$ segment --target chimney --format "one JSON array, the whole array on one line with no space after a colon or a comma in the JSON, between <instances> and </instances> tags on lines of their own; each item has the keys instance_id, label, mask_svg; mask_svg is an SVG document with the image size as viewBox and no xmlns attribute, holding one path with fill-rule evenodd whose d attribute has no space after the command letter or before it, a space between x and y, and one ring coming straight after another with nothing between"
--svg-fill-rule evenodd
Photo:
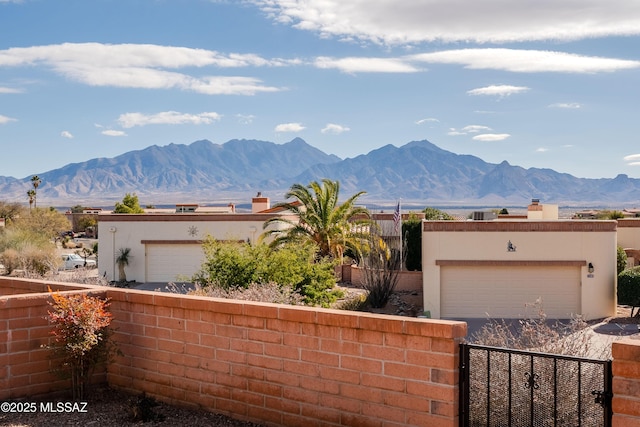
<instances>
[{"instance_id":1,"label":"chimney","mask_svg":"<svg viewBox=\"0 0 640 427\"><path fill-rule=\"evenodd\" d=\"M252 198L252 213L257 213L266 210L270 208L270 201L268 197L262 197L262 196L261 192L258 192L256 196L257 197Z\"/></svg>"},{"instance_id":2,"label":"chimney","mask_svg":"<svg viewBox=\"0 0 640 427\"><path fill-rule=\"evenodd\" d=\"M528 211L541 211L543 210L543 206L539 204L540 200L538 199L532 199L531 203L528 207Z\"/></svg>"}]
</instances>

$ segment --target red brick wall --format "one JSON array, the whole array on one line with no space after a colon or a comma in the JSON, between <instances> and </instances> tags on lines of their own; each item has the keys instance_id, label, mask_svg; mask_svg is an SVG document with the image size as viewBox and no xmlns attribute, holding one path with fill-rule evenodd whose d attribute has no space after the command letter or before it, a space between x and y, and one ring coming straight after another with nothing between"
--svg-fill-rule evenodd
<instances>
[{"instance_id":1,"label":"red brick wall","mask_svg":"<svg viewBox=\"0 0 640 427\"><path fill-rule=\"evenodd\" d=\"M613 427L640 427L640 341L628 338L612 343L613 368L613 399L612 403L613 413Z\"/></svg>"},{"instance_id":2,"label":"red brick wall","mask_svg":"<svg viewBox=\"0 0 640 427\"><path fill-rule=\"evenodd\" d=\"M0 296L34 293L40 293L47 292L49 286L53 290L73 290L86 289L86 287L81 285L76 285L64 283L40 281L29 279L7 277L0 280Z\"/></svg>"},{"instance_id":3,"label":"red brick wall","mask_svg":"<svg viewBox=\"0 0 640 427\"><path fill-rule=\"evenodd\" d=\"M138 393L144 391L157 399L184 406L200 407L237 418L273 425L324 425L394 426L407 425L458 426L458 344L466 334L465 323L224 300L121 289L86 286L87 290L103 290L110 299L116 332L113 336L124 354L108 367L106 380L112 386ZM40 345L48 343L50 327L46 319L48 293L0 296L0 400L29 397L68 389L68 384L51 375L49 355ZM0 288L14 287L0 277Z\"/></svg>"},{"instance_id":4,"label":"red brick wall","mask_svg":"<svg viewBox=\"0 0 640 427\"><path fill-rule=\"evenodd\" d=\"M105 293L111 298L117 340L124 355L110 366L106 379L110 385L138 393L144 391L158 399L185 406L192 406L273 425L310 426L329 425L392 426L409 425L456 426L458 415L458 343L466 334L466 324L462 323L222 300L108 288ZM50 329L46 319L48 293L0 296L0 400L30 397L67 390L70 385L50 374L49 353L40 346L49 343ZM613 427L640 427L640 341L628 338L613 343ZM0 289L39 290L45 282L0 278ZM106 288L85 286L94 293ZM62 291L65 284L55 284Z\"/></svg>"},{"instance_id":5,"label":"red brick wall","mask_svg":"<svg viewBox=\"0 0 640 427\"><path fill-rule=\"evenodd\" d=\"M210 299L199 297L163 295L152 292L109 290L117 331L116 338L124 355L109 367L108 380L111 385L132 391L145 391L156 398L176 404L201 407L238 418L279 425L359 425L363 426L404 425L455 426L458 422L458 344L466 334L466 323L406 318L301 307Z\"/></svg>"},{"instance_id":6,"label":"red brick wall","mask_svg":"<svg viewBox=\"0 0 640 427\"><path fill-rule=\"evenodd\" d=\"M47 287L47 282L22 279L0 278L0 301L0 401L16 398L41 396L71 389L68 382L61 380L50 372L55 363L50 357L50 351L41 347L50 343L52 329L47 320L47 316L49 296L48 292L29 294L25 292L40 292ZM64 291L69 288L73 293L78 286L50 282L52 289ZM96 381L106 380L105 373L97 372ZM91 289L100 291L104 294L104 288L90 287Z\"/></svg>"},{"instance_id":7,"label":"red brick wall","mask_svg":"<svg viewBox=\"0 0 640 427\"><path fill-rule=\"evenodd\" d=\"M16 397L31 396L56 391L56 380L49 372L50 364L47 351L39 347L48 343L49 331L48 323L45 317L47 309L46 303L48 296L44 295L21 295L8 298L0 298L0 399L4 400Z\"/></svg>"},{"instance_id":8,"label":"red brick wall","mask_svg":"<svg viewBox=\"0 0 640 427\"><path fill-rule=\"evenodd\" d=\"M422 292L423 282L422 271L398 271L398 282L396 288L399 291L415 291ZM363 282L363 278L364 274L363 269L353 265L342 265L342 280L345 282L350 283L356 286L361 286Z\"/></svg>"}]
</instances>

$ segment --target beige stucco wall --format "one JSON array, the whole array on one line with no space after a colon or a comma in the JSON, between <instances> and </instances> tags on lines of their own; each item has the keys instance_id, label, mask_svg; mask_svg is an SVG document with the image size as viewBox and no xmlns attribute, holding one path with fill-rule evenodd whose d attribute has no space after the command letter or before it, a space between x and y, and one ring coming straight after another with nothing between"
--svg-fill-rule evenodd
<instances>
[{"instance_id":1,"label":"beige stucco wall","mask_svg":"<svg viewBox=\"0 0 640 427\"><path fill-rule=\"evenodd\" d=\"M110 214L100 215L98 223L99 235L99 260L98 267L101 275L106 273L107 280L118 280L118 271L114 261L117 253L122 248L131 248L130 264L126 268L127 280L145 281L146 255L145 250L147 244L174 244L178 251L180 246L198 244L208 236L221 240L240 240L256 242L264 231L263 224L275 214L198 214L182 213L180 214Z\"/></svg>"},{"instance_id":2,"label":"beige stucco wall","mask_svg":"<svg viewBox=\"0 0 640 427\"><path fill-rule=\"evenodd\" d=\"M541 209L535 210L528 210L528 218L526 219L533 220L557 220L559 217L559 210L558 205L551 205L546 204L537 206Z\"/></svg>"},{"instance_id":3,"label":"beige stucco wall","mask_svg":"<svg viewBox=\"0 0 640 427\"><path fill-rule=\"evenodd\" d=\"M462 266L466 262L480 261L503 266L515 261L514 274L519 265L524 266L528 262L541 266L559 263L581 262L581 314L590 320L614 315L616 307L616 250L617 238L615 221L470 221L462 222L440 221L423 221L423 236L422 240L424 301L425 310L430 310L433 318L440 318L440 267L436 261L458 261ZM515 252L507 251L507 245L510 240L517 247ZM589 275L587 269L588 262L595 266L594 274ZM531 277L531 286L536 286L536 277Z\"/></svg>"},{"instance_id":4,"label":"beige stucco wall","mask_svg":"<svg viewBox=\"0 0 640 427\"><path fill-rule=\"evenodd\" d=\"M640 219L619 219L618 222L617 232L618 236L618 245L624 248L636 249L640 249Z\"/></svg>"}]
</instances>

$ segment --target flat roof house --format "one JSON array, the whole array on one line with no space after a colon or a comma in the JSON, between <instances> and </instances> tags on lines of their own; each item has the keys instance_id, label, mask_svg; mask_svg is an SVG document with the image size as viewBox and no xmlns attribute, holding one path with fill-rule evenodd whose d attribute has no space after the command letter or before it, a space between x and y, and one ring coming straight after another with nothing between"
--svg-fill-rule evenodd
<instances>
[{"instance_id":1,"label":"flat roof house","mask_svg":"<svg viewBox=\"0 0 640 427\"><path fill-rule=\"evenodd\" d=\"M575 315L581 315L587 320L612 316L616 310L616 267L617 221L565 220L495 220L491 221L423 221L422 255L424 308L435 318L524 318L537 315L537 301L549 318L570 318Z\"/></svg>"},{"instance_id":2,"label":"flat roof house","mask_svg":"<svg viewBox=\"0 0 640 427\"><path fill-rule=\"evenodd\" d=\"M130 261L126 268L127 279L148 283L152 282L167 283L190 277L199 270L204 259L202 244L207 235L219 240L247 241L255 243L263 231L263 224L270 218L289 215L286 211L276 211L269 209L269 198L259 197L256 203L261 207L266 207L266 213L259 209L251 213L239 213L230 208L223 213L199 212L195 205L180 205L173 213L127 214L100 214L98 223L100 252L99 261L100 274L104 274L108 280L118 280L115 259L120 249L130 248ZM192 212L187 211L186 207L193 208Z\"/></svg>"}]
</instances>

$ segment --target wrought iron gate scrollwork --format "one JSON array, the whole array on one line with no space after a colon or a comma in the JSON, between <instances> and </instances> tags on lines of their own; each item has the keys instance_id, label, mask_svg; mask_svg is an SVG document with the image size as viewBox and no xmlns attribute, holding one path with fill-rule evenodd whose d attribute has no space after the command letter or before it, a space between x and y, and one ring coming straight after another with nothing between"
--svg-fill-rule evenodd
<instances>
[{"instance_id":1,"label":"wrought iron gate scrollwork","mask_svg":"<svg viewBox=\"0 0 640 427\"><path fill-rule=\"evenodd\" d=\"M549 427L610 427L612 418L611 407L611 361L564 356L468 344L462 344L460 348L460 427L467 427Z\"/></svg>"}]
</instances>

